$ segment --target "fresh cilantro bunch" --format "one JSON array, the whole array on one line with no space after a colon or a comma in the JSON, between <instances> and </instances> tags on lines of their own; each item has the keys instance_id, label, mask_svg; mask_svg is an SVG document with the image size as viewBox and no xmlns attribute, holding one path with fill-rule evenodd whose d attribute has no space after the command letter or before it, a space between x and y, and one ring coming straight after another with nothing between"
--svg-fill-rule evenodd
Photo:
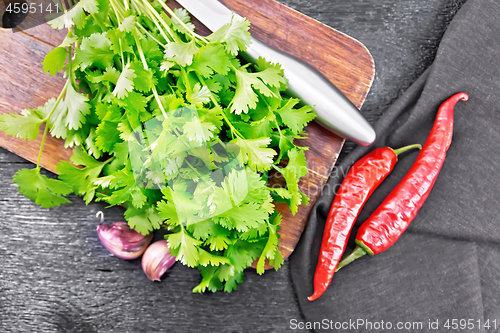
<instances>
[{"instance_id":1,"label":"fresh cilantro bunch","mask_svg":"<svg viewBox=\"0 0 500 333\"><path fill-rule=\"evenodd\" d=\"M46 134L65 140L65 147L75 147L70 161L61 161L57 168L59 179L50 179L40 173L40 157L35 169L22 169L13 177L21 193L46 208L70 202L64 196L72 192L83 197L86 203L96 200L126 207L125 217L131 227L144 235L165 226L171 252L185 265L200 268L202 279L195 292L223 290L230 292L243 280L243 273L258 257L257 272L262 275L266 259L278 270L284 260L278 250L280 214L276 212L273 201L286 201L294 214L300 204L307 204L307 197L299 190L298 181L307 173L304 147L295 146L294 141L304 137L303 128L315 117L311 109L285 94L286 82L279 64L272 64L261 58L254 64L244 64L238 55L250 43L249 22L236 17L218 31L206 37L197 35L186 11L180 9L172 10L159 0L81 0L71 10L50 22L52 28L69 30L62 44L46 55L43 70L53 75L63 71L68 80L59 97L34 110L24 110L21 115L11 114L0 116L0 130L28 141L36 139L41 125L45 125L40 152L41 157ZM269 186L268 179L271 173L283 177L283 187Z\"/></svg>"}]
</instances>

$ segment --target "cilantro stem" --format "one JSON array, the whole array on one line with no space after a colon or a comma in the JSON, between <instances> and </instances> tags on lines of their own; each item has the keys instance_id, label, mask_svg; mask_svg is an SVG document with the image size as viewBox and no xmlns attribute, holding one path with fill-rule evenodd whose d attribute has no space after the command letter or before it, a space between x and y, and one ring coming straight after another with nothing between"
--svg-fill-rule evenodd
<instances>
[{"instance_id":1,"label":"cilantro stem","mask_svg":"<svg viewBox=\"0 0 500 333\"><path fill-rule=\"evenodd\" d=\"M71 44L68 48L68 78L70 82L73 86L76 86L76 82L73 73L74 75L72 68L72 49Z\"/></svg>"},{"instance_id":2,"label":"cilantro stem","mask_svg":"<svg viewBox=\"0 0 500 333\"><path fill-rule=\"evenodd\" d=\"M63 0L60 0L58 1L61 6L61 7L65 12L67 10L63 2L61 1Z\"/></svg>"},{"instance_id":3,"label":"cilantro stem","mask_svg":"<svg viewBox=\"0 0 500 333\"><path fill-rule=\"evenodd\" d=\"M137 46L140 58L143 64L143 66L145 70L149 70L149 67L143 51L142 48L142 44L141 46L140 41L137 35L137 33L138 32L134 31L133 35Z\"/></svg>"},{"instance_id":4,"label":"cilantro stem","mask_svg":"<svg viewBox=\"0 0 500 333\"><path fill-rule=\"evenodd\" d=\"M120 15L121 13L122 18L125 18L126 11L129 10L125 8L126 6L125 7L118 1L119 2L114 2L114 4L119 11ZM112 0L110 0L111 3Z\"/></svg>"},{"instance_id":5,"label":"cilantro stem","mask_svg":"<svg viewBox=\"0 0 500 333\"><path fill-rule=\"evenodd\" d=\"M283 135L280 127L278 121L277 123L277 119L275 117L274 121L276 125L276 127L279 133L281 139L282 137L283 139Z\"/></svg>"},{"instance_id":6,"label":"cilantro stem","mask_svg":"<svg viewBox=\"0 0 500 333\"><path fill-rule=\"evenodd\" d=\"M156 38L146 29L139 23L137 21L136 24L139 28L143 30L144 33L152 39L159 45L166 49L166 45L162 43Z\"/></svg>"},{"instance_id":7,"label":"cilantro stem","mask_svg":"<svg viewBox=\"0 0 500 333\"><path fill-rule=\"evenodd\" d=\"M259 94L258 94L261 98L261 100L263 100L271 114L273 114L274 121L276 125L276 127L279 133L281 139L282 137L283 139L283 135L280 127L276 117L273 110L272 109L270 105L266 99L267 98L265 98ZM267 117L266 117L266 118L270 119Z\"/></svg>"},{"instance_id":8,"label":"cilantro stem","mask_svg":"<svg viewBox=\"0 0 500 333\"><path fill-rule=\"evenodd\" d=\"M121 23L120 19L118 15L119 15L119 13L114 3L114 1L109 1L110 4L115 14L117 21L118 25L122 24ZM121 13L120 14L121 16Z\"/></svg>"},{"instance_id":9,"label":"cilantro stem","mask_svg":"<svg viewBox=\"0 0 500 333\"><path fill-rule=\"evenodd\" d=\"M120 48L120 54L122 65L122 70L125 69L124 54L123 55L122 39L120 38L118 39Z\"/></svg>"},{"instance_id":10,"label":"cilantro stem","mask_svg":"<svg viewBox=\"0 0 500 333\"><path fill-rule=\"evenodd\" d=\"M197 34L189 29L185 23L176 15L172 9L166 5L166 3L161 0L158 1L165 10L173 18L190 34L193 38L197 38L201 40L206 43L210 43L209 42L206 38Z\"/></svg>"},{"instance_id":11,"label":"cilantro stem","mask_svg":"<svg viewBox=\"0 0 500 333\"><path fill-rule=\"evenodd\" d=\"M103 32L107 30L104 24L93 14L91 14L91 15L94 20L101 29Z\"/></svg>"},{"instance_id":12,"label":"cilantro stem","mask_svg":"<svg viewBox=\"0 0 500 333\"><path fill-rule=\"evenodd\" d=\"M68 86L70 83L70 79L68 79L60 94L57 99L55 104L48 116L42 121L45 122L45 127L40 146L39 154L38 156L36 169L39 171L40 170L40 166L41 158L45 142L49 127L49 125L48 121L55 111L60 103L63 97L66 93Z\"/></svg>"},{"instance_id":13,"label":"cilantro stem","mask_svg":"<svg viewBox=\"0 0 500 333\"><path fill-rule=\"evenodd\" d=\"M143 64L144 69L148 71L149 71L149 67L146 60L140 41L137 35L137 30L134 30L134 31L133 35L138 49L139 55ZM165 118L168 118L167 114L164 108L157 91L155 86L153 84L152 88L153 94L157 103L158 103L160 109L162 113Z\"/></svg>"},{"instance_id":14,"label":"cilantro stem","mask_svg":"<svg viewBox=\"0 0 500 333\"><path fill-rule=\"evenodd\" d=\"M110 4L115 14L117 20L118 26L121 25L121 21L119 15L123 17L122 13L120 13L115 5L114 1L109 1ZM125 63L122 44L122 40L123 39L119 38L118 39L120 50L120 55L122 66L122 71L125 67Z\"/></svg>"},{"instance_id":15,"label":"cilantro stem","mask_svg":"<svg viewBox=\"0 0 500 333\"><path fill-rule=\"evenodd\" d=\"M155 87L152 88L152 89L154 97L158 104L163 116L166 118L168 118L167 114L164 108L157 91Z\"/></svg>"},{"instance_id":16,"label":"cilantro stem","mask_svg":"<svg viewBox=\"0 0 500 333\"><path fill-rule=\"evenodd\" d=\"M152 21L156 23L160 22L166 30L166 31L170 36L172 41L175 40L175 36L174 35L168 26L168 25L158 13L155 9L149 2L150 1L144 0L146 1L142 1L142 5L143 4L146 6L150 13L152 13L154 17L155 16L157 21L153 20ZM159 1L161 4L161 0ZM137 0L134 1L137 2Z\"/></svg>"},{"instance_id":17,"label":"cilantro stem","mask_svg":"<svg viewBox=\"0 0 500 333\"><path fill-rule=\"evenodd\" d=\"M169 41L173 41L174 40L172 36L168 37L164 31L162 27L156 19L156 18L150 16L149 14L148 16L158 29L160 33L167 42ZM141 12L141 10L139 10L138 6L142 7L142 12L145 12L143 13L148 14L148 9L143 6L142 4L135 1L133 2L135 2L134 7L135 7L137 11Z\"/></svg>"}]
</instances>

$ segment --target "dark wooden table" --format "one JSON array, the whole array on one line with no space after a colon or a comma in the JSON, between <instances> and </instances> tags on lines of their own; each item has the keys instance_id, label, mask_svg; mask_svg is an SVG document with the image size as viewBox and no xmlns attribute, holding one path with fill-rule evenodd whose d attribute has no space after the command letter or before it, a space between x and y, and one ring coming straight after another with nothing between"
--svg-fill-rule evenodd
<instances>
[{"instance_id":1,"label":"dark wooden table","mask_svg":"<svg viewBox=\"0 0 500 333\"><path fill-rule=\"evenodd\" d=\"M112 256L101 245L94 230L97 224L95 213L105 207L100 203L91 203L87 207L79 197L71 197L73 204L48 210L39 207L18 193L17 188L12 182L12 177L18 169L29 166L24 160L4 150L0 150L0 210L2 218L0 222L0 332L283 332L290 331L290 319L301 320L287 261L278 272L270 271L261 276L249 269L244 283L232 294L219 293L202 295L190 293L199 280L199 271L176 264L161 283L150 283L142 272L139 261L124 261ZM432 62L440 40L450 20L465 0L353 0L349 1L311 0L279 0L290 6L361 41L371 52L376 64L376 78L362 111L371 122L375 122L387 108ZM123 209L107 209L106 221L123 221ZM352 148L352 144L346 143L344 154Z\"/></svg>"}]
</instances>

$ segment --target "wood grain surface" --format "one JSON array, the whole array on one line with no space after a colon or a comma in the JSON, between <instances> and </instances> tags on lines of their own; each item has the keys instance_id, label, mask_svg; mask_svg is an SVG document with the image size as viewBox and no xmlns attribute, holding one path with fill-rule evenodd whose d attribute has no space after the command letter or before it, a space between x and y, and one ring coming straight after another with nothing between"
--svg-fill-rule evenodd
<instances>
[{"instance_id":1,"label":"wood grain surface","mask_svg":"<svg viewBox=\"0 0 500 333\"><path fill-rule=\"evenodd\" d=\"M91 203L87 207L81 198L70 196L73 204L48 210L37 206L19 193L11 178L20 168L33 167L26 160L0 148L0 299L0 332L42 333L65 332L133 332L203 333L212 332L294 332L305 333L311 331L304 329L291 329L291 323L304 323L290 275L291 265L288 259L279 271L269 271L260 277L251 269L246 271L244 282L231 294L220 293L200 295L191 293L191 289L199 283L199 272L176 263L159 284L150 282L142 272L140 261L127 261L116 258L100 245L95 229L97 222L94 213L105 208L104 203ZM354 37L368 47L376 63L376 77L361 111L373 124L387 108L433 61L440 39L452 17L465 0L358 0L342 1L320 0L278 0L305 14ZM119 208L106 209L106 222L123 221L123 210ZM14 62L0 62L1 72L18 65ZM335 320L337 312L324 312L325 318ZM2 83L0 87L0 101L6 89ZM346 141L341 156L350 143ZM385 318L374 316L373 322Z\"/></svg>"},{"instance_id":2,"label":"wood grain surface","mask_svg":"<svg viewBox=\"0 0 500 333\"><path fill-rule=\"evenodd\" d=\"M272 0L224 0L226 5L251 21L251 32L253 36L272 46L307 62L318 69L330 80L360 109L363 103L374 78L374 64L370 53L361 43L342 33ZM0 62L11 63L19 60L19 66L8 66L6 71L0 74L0 84L7 87L7 95L0 99L0 112L20 112L25 108L33 108L43 104L45 100L57 96L64 83L61 75L54 78L42 73L42 65L43 57L54 45L58 45L64 37L64 31L54 31L46 24L30 29L26 32L0 31ZM306 225L308 216L330 174L341 149L344 141L313 122L306 129L308 136L306 140L300 140L299 145L311 147L305 152L308 163L308 174L298 183L301 190L309 197L310 203L306 206L301 206L296 214L292 215L286 204L276 204L277 209L283 216L280 233L280 251L285 259L292 253ZM42 134L36 141L25 141L7 136L0 131L0 146L32 162L36 162ZM71 150L64 147L62 141L50 138L44 148L41 165L48 170L55 172L55 167L60 160L67 160L71 155ZM208 32L199 22L195 21L199 30ZM177 3L170 1L171 6L178 7Z\"/></svg>"}]
</instances>

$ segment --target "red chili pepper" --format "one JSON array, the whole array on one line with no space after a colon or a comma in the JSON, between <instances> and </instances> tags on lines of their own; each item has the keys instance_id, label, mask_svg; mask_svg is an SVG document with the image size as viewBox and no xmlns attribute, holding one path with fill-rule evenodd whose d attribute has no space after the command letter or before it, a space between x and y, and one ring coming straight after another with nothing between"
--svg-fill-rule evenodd
<instances>
[{"instance_id":1,"label":"red chili pepper","mask_svg":"<svg viewBox=\"0 0 500 333\"><path fill-rule=\"evenodd\" d=\"M338 265L337 270L365 254L373 255L384 251L394 244L412 221L427 198L433 186L440 171L452 140L453 130L453 113L456 103L460 100L467 101L469 96L465 93L457 93L444 102L439 109L433 126L425 144L411 168L405 176L369 218L362 224L357 233L355 250Z\"/></svg>"},{"instance_id":2,"label":"red chili pepper","mask_svg":"<svg viewBox=\"0 0 500 333\"><path fill-rule=\"evenodd\" d=\"M376 149L367 154L355 163L350 169L339 189L332 204L327 218L319 257L314 279L314 294L307 299L313 301L319 297L325 292L333 277L335 269L341 258L345 250L349 235L354 223L362 208L372 193L393 169L397 161L397 156L401 153L414 148L421 148L421 145L413 145L394 150L387 147Z\"/></svg>"}]
</instances>

